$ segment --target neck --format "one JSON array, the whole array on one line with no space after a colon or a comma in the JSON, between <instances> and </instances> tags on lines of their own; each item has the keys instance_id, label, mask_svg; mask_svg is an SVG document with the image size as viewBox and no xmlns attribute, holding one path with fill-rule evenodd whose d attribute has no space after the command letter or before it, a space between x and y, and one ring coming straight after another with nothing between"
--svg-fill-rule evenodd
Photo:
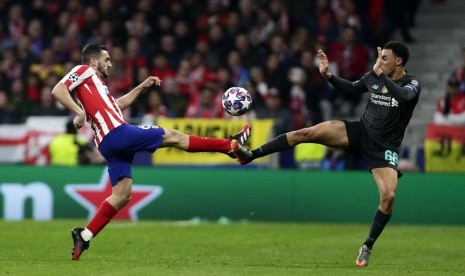
<instances>
[{"instance_id":1,"label":"neck","mask_svg":"<svg viewBox=\"0 0 465 276\"><path fill-rule=\"evenodd\" d=\"M395 71L391 77L390 78L391 80L396 81L400 79L400 78L406 74L406 71L403 69Z\"/></svg>"}]
</instances>

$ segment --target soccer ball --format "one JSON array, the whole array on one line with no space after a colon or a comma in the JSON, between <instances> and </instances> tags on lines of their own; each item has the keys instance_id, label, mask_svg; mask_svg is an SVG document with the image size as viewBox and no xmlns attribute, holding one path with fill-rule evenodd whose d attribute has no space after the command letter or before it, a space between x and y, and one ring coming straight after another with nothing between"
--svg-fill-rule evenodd
<instances>
[{"instance_id":1,"label":"soccer ball","mask_svg":"<svg viewBox=\"0 0 465 276\"><path fill-rule=\"evenodd\" d=\"M231 87L224 92L222 99L222 105L225 111L229 114L235 116L239 116L245 114L251 107L252 102L252 98L249 92L245 89L241 87Z\"/></svg>"}]
</instances>

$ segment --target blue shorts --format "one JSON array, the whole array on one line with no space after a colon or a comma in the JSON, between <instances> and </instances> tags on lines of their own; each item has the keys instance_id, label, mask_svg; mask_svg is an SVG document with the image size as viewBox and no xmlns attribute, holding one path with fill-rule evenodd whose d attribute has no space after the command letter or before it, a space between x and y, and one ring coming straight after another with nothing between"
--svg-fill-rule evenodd
<instances>
[{"instance_id":1,"label":"blue shorts","mask_svg":"<svg viewBox=\"0 0 465 276\"><path fill-rule=\"evenodd\" d=\"M118 181L125 177L132 178L131 166L135 153L143 151L154 152L163 142L164 129L157 126L139 126L127 124L123 124L108 133L100 144L98 148L102 155L105 157L112 186L116 185Z\"/></svg>"}]
</instances>

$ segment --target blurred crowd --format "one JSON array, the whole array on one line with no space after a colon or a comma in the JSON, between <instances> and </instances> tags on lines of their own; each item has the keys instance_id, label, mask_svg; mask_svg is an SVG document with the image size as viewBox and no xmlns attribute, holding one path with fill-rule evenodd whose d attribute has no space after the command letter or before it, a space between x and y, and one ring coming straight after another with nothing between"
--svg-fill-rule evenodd
<instances>
[{"instance_id":1,"label":"blurred crowd","mask_svg":"<svg viewBox=\"0 0 465 276\"><path fill-rule=\"evenodd\" d=\"M415 16L420 0L403 1L391 0L209 0L202 1L188 0L36 0L26 1L0 0L0 123L22 123L29 115L69 115L54 100L50 92L55 84L73 67L81 63L80 56L81 47L90 42L102 42L109 48L112 64L110 76L107 82L110 92L116 97L127 92L151 74L162 78L162 85L146 92L124 115L129 122L154 124L161 117L227 118L220 104L222 92L232 86L242 86L250 91L254 99L254 110L245 116L252 118L277 118L275 130L277 134L332 118L353 116L360 101L360 95L340 95L320 76L315 51L322 48L330 58L332 72L348 80L357 80L368 70L375 53L376 46L381 46L399 31L403 41L415 42L408 29L415 27Z\"/></svg>"}]
</instances>

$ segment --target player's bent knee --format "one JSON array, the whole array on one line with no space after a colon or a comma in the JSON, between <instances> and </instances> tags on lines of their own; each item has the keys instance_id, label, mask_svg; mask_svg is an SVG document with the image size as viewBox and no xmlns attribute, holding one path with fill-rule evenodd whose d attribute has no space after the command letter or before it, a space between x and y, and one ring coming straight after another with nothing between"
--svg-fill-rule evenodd
<instances>
[{"instance_id":1,"label":"player's bent knee","mask_svg":"<svg viewBox=\"0 0 465 276\"><path fill-rule=\"evenodd\" d=\"M383 204L392 205L394 203L395 197L395 191L386 191L381 194L381 203Z\"/></svg>"}]
</instances>

